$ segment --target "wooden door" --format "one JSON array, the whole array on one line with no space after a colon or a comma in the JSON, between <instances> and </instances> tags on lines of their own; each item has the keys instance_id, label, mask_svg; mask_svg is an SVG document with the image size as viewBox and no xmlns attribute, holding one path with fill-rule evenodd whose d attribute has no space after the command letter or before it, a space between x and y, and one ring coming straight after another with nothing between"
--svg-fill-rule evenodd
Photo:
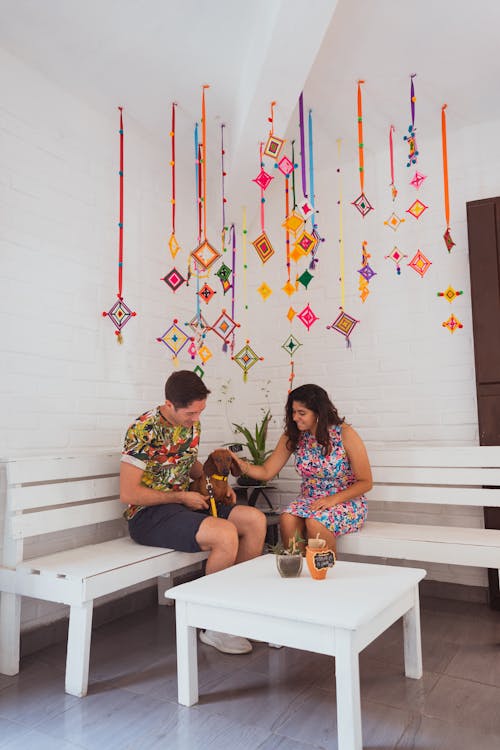
<instances>
[{"instance_id":1,"label":"wooden door","mask_svg":"<svg viewBox=\"0 0 500 750\"><path fill-rule=\"evenodd\" d=\"M467 202L467 212L474 346L480 445L500 445L500 197ZM500 609L500 596L498 570L488 570L490 603L493 608ZM485 528L500 529L500 508L484 508Z\"/></svg>"}]
</instances>

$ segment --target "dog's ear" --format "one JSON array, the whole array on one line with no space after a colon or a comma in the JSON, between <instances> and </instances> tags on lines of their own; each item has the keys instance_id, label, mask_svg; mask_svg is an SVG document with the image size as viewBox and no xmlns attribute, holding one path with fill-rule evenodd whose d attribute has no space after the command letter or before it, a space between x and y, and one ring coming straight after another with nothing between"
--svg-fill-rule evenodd
<instances>
[{"instance_id":1,"label":"dog's ear","mask_svg":"<svg viewBox=\"0 0 500 750\"><path fill-rule=\"evenodd\" d=\"M211 453L206 460L203 465L203 468L208 477L216 473L216 467L214 459L212 453Z\"/></svg>"},{"instance_id":2,"label":"dog's ear","mask_svg":"<svg viewBox=\"0 0 500 750\"><path fill-rule=\"evenodd\" d=\"M233 457L231 460L231 466L230 471L231 469L231 474L236 477L240 476L241 474L242 473L238 463L237 462Z\"/></svg>"}]
</instances>

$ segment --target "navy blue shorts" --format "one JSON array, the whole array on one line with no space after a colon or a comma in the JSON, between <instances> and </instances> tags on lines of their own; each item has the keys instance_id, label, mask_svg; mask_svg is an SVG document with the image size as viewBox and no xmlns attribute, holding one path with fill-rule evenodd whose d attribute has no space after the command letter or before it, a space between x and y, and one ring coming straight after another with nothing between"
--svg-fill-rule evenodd
<instances>
[{"instance_id":1,"label":"navy blue shorts","mask_svg":"<svg viewBox=\"0 0 500 750\"><path fill-rule=\"evenodd\" d=\"M194 511L189 509L181 503L170 503L154 506L147 506L138 511L134 517L128 521L129 532L132 539L136 542L143 545L161 547L187 552L199 552L200 548L195 538L201 524L210 514L208 510ZM218 517L227 519L235 506L231 505L217 504Z\"/></svg>"}]
</instances>

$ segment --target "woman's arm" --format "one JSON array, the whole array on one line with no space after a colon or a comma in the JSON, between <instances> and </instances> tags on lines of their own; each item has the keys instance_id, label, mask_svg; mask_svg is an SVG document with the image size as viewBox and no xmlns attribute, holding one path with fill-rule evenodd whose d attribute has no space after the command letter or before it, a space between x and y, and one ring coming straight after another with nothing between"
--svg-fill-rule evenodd
<instances>
[{"instance_id":1,"label":"woman's arm","mask_svg":"<svg viewBox=\"0 0 500 750\"><path fill-rule=\"evenodd\" d=\"M286 447L287 439L286 435L282 435L279 440L273 452L263 465L259 466L252 464L245 459L239 458L236 454L232 454L239 466L242 472L253 479L264 481L268 481L276 476L286 463L291 455L291 451Z\"/></svg>"},{"instance_id":2,"label":"woman's arm","mask_svg":"<svg viewBox=\"0 0 500 750\"><path fill-rule=\"evenodd\" d=\"M333 495L318 499L311 503L311 510L321 510L357 498L370 490L373 486L371 469L366 449L362 440L356 431L349 425L344 424L342 427L342 441L351 466L352 471L355 477L355 482L349 487Z\"/></svg>"}]
</instances>

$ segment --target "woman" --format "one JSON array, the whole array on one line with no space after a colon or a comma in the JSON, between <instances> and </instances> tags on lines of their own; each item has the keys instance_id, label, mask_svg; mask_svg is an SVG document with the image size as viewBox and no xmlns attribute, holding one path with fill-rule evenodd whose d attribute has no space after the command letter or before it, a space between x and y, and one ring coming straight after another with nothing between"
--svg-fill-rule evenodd
<instances>
[{"instance_id":1,"label":"woman","mask_svg":"<svg viewBox=\"0 0 500 750\"><path fill-rule=\"evenodd\" d=\"M341 418L325 390L315 384L307 384L292 390L289 394L285 409L285 430L271 455L262 466L256 466L243 459L234 456L244 474L254 479L266 481L273 478L285 465L292 453L295 455L295 466L302 479L300 496L285 509L280 518L280 531L285 548L296 532L304 539L318 536L326 541L329 548L335 550L336 537L359 530L366 519L367 504L363 494L372 488L371 470L365 446L356 431Z\"/></svg>"}]
</instances>

